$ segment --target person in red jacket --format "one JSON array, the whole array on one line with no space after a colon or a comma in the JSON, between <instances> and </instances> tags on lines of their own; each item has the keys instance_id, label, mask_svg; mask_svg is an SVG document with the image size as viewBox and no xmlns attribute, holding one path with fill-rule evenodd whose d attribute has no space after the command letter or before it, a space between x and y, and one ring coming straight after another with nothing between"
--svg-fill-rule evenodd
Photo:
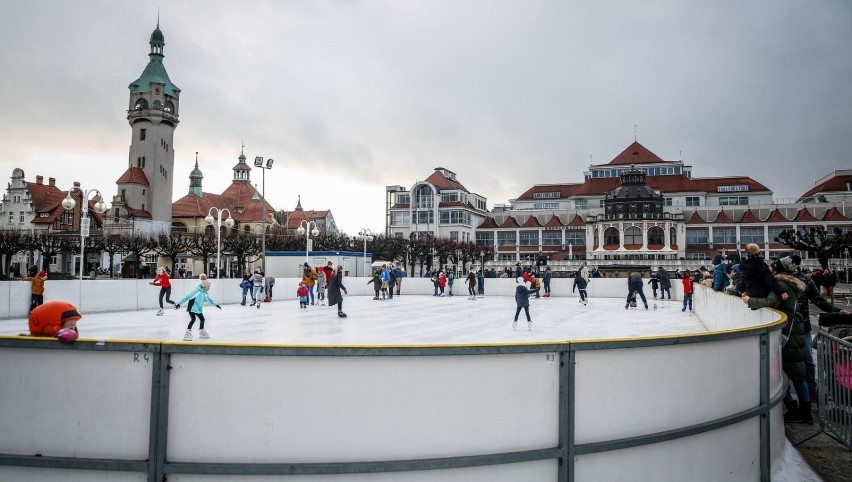
<instances>
[{"instance_id":1,"label":"person in red jacket","mask_svg":"<svg viewBox=\"0 0 852 482\"><path fill-rule=\"evenodd\" d=\"M64 331L73 331L75 335L77 331L76 322L82 318L76 307L70 303L63 301L49 301L33 309L29 315L28 319L30 334L33 336L56 337Z\"/></svg>"},{"instance_id":2,"label":"person in red jacket","mask_svg":"<svg viewBox=\"0 0 852 482\"><path fill-rule=\"evenodd\" d=\"M693 282L691 278L689 270L684 270L682 274L683 292L684 290L683 301L683 305L682 312L686 311L688 306L690 312L694 311L693 310L692 302L693 288Z\"/></svg>"},{"instance_id":3,"label":"person in red jacket","mask_svg":"<svg viewBox=\"0 0 852 482\"><path fill-rule=\"evenodd\" d=\"M170 299L171 287L170 279L164 268L158 267L156 270L156 276L153 282L148 283L155 286L160 286L159 303L160 308L156 316L161 316L164 314L163 309L164 305L163 304L164 296L167 303L174 305L175 303Z\"/></svg>"}]
</instances>

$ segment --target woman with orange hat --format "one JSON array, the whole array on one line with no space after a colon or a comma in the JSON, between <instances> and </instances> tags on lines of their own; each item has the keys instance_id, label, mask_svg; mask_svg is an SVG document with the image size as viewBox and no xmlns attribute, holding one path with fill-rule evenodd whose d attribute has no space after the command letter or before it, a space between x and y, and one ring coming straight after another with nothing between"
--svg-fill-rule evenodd
<instances>
[{"instance_id":1,"label":"woman with orange hat","mask_svg":"<svg viewBox=\"0 0 852 482\"><path fill-rule=\"evenodd\" d=\"M37 307L44 303L43 292L44 294L44 284L48 277L46 272L42 269L36 276L24 278L24 281L29 281L32 283L31 290L31 303L30 312Z\"/></svg>"}]
</instances>

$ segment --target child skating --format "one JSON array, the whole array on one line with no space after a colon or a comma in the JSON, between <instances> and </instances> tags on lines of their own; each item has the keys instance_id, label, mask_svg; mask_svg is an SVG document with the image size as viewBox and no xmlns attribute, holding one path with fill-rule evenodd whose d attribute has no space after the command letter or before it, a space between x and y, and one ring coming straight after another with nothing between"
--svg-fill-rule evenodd
<instances>
[{"instance_id":1,"label":"child skating","mask_svg":"<svg viewBox=\"0 0 852 482\"><path fill-rule=\"evenodd\" d=\"M299 300L300 308L308 309L307 307L309 296L309 291L307 286L304 281L300 281L296 293Z\"/></svg>"},{"instance_id":2,"label":"child skating","mask_svg":"<svg viewBox=\"0 0 852 482\"><path fill-rule=\"evenodd\" d=\"M326 277L321 266L317 268L318 277L316 282L317 294L317 299L320 305L325 306Z\"/></svg>"},{"instance_id":3,"label":"child skating","mask_svg":"<svg viewBox=\"0 0 852 482\"><path fill-rule=\"evenodd\" d=\"M379 293L380 295L381 286L382 282L381 281L380 271L376 270L373 277L367 281L367 284L373 284L375 296L374 296L373 300L380 300Z\"/></svg>"},{"instance_id":4,"label":"child skating","mask_svg":"<svg viewBox=\"0 0 852 482\"><path fill-rule=\"evenodd\" d=\"M159 310L156 315L161 316L164 314L163 309L163 302L165 297L166 302L172 305L176 304L170 299L171 289L171 285L169 276L163 267L158 267L156 270L156 278L148 284L160 287L159 298Z\"/></svg>"},{"instance_id":5,"label":"child skating","mask_svg":"<svg viewBox=\"0 0 852 482\"><path fill-rule=\"evenodd\" d=\"M689 270L685 270L682 274L683 292L683 305L682 312L685 312L688 308L691 313L693 310L692 302L693 294L693 282Z\"/></svg>"},{"instance_id":6,"label":"child skating","mask_svg":"<svg viewBox=\"0 0 852 482\"><path fill-rule=\"evenodd\" d=\"M199 328L199 339L208 339L209 335L204 328L205 322L205 318L203 314L203 307L204 303L208 303L221 309L221 306L212 299L208 294L211 284L205 277L198 287L188 294L175 304L175 309L179 309L182 303L189 301L187 309L190 315L190 321L183 339L186 341L192 341L192 336L191 331L197 316L200 321Z\"/></svg>"},{"instance_id":7,"label":"child skating","mask_svg":"<svg viewBox=\"0 0 852 482\"><path fill-rule=\"evenodd\" d=\"M476 300L476 290L477 278L475 270L471 269L466 279L466 283L468 284L468 288L469 294L468 300Z\"/></svg>"},{"instance_id":8,"label":"child skating","mask_svg":"<svg viewBox=\"0 0 852 482\"><path fill-rule=\"evenodd\" d=\"M572 289L572 293L579 289L579 294L580 298L579 302L585 306L588 302L587 291L587 279L582 276L580 272L575 275Z\"/></svg>"},{"instance_id":9,"label":"child skating","mask_svg":"<svg viewBox=\"0 0 852 482\"><path fill-rule=\"evenodd\" d=\"M536 290L527 289L525 282L523 277L519 277L515 280L517 284L515 294L516 306L516 310L512 326L513 330L516 330L518 317L522 308L524 310L527 320L528 330L531 330L532 323L529 311L529 296L536 293Z\"/></svg>"},{"instance_id":10,"label":"child skating","mask_svg":"<svg viewBox=\"0 0 852 482\"><path fill-rule=\"evenodd\" d=\"M24 278L24 281L29 281L32 283L31 288L31 300L30 313L37 307L44 303L44 284L48 277L46 272L42 270L36 276Z\"/></svg>"}]
</instances>

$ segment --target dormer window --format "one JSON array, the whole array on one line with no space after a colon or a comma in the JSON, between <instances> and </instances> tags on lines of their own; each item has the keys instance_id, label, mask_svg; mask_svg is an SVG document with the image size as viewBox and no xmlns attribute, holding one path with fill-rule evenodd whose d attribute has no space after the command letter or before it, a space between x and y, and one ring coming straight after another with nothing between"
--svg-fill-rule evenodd
<instances>
[{"instance_id":1,"label":"dormer window","mask_svg":"<svg viewBox=\"0 0 852 482\"><path fill-rule=\"evenodd\" d=\"M162 103L158 100L154 100L153 104L152 104L154 109L162 109Z\"/></svg>"},{"instance_id":2,"label":"dormer window","mask_svg":"<svg viewBox=\"0 0 852 482\"><path fill-rule=\"evenodd\" d=\"M135 105L134 109L137 110L147 109L148 107L148 103L146 99L142 98L138 99Z\"/></svg>"},{"instance_id":3,"label":"dormer window","mask_svg":"<svg viewBox=\"0 0 852 482\"><path fill-rule=\"evenodd\" d=\"M173 112L174 110L174 104L170 101L166 101L164 107L164 111L169 112Z\"/></svg>"}]
</instances>

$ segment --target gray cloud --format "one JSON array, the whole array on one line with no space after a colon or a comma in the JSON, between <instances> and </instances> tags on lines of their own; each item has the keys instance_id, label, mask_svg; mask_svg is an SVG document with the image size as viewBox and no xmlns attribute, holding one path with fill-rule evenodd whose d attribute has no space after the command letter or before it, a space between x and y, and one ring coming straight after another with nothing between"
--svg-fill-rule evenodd
<instances>
[{"instance_id":1,"label":"gray cloud","mask_svg":"<svg viewBox=\"0 0 852 482\"><path fill-rule=\"evenodd\" d=\"M665 159L677 159L680 151L697 176L749 175L773 189L778 197L797 197L833 167L851 167L845 143L852 133L852 54L852 4L842 0L808 3L789 1L724 2L679 1L647 2L484 1L380 2L183 2L161 6L161 26L166 38L166 68L181 90L181 123L176 134L176 195L183 195L185 179L199 150L207 191L224 190L244 138L248 156L274 157L277 163L266 182L275 187L266 195L276 207L291 209L299 193L307 207L332 209L339 223L349 232L365 226L381 231L384 184L411 184L439 165L454 170L468 189L488 197L490 203L504 203L538 182L578 182L590 161L607 162L633 141L633 126L638 123L639 141ZM156 3L131 9L119 1L64 2L36 1L9 5L0 23L0 40L6 47L0 54L0 98L6 115L0 116L0 140L6 148L0 162L0 175L22 165L29 175L54 175L67 185L74 178L110 191L126 165L129 129L126 123L127 85L139 75L147 62L147 41L156 19ZM319 179L336 188L323 192L316 188Z\"/></svg>"}]
</instances>

